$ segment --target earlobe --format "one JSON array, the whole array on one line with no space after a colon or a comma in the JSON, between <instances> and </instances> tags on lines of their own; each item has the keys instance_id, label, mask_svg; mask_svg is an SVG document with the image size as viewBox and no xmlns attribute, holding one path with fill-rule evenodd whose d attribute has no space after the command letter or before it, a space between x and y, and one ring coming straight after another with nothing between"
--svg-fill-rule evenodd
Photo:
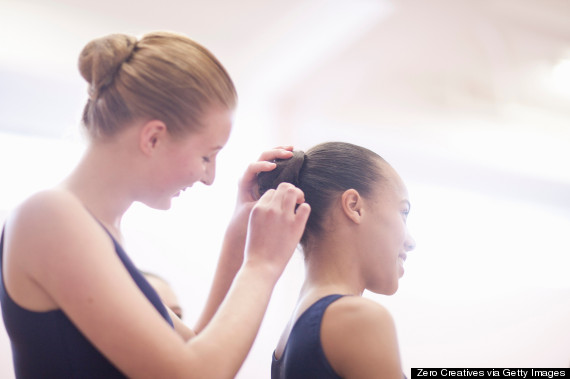
<instances>
[{"instance_id":1,"label":"earlobe","mask_svg":"<svg viewBox=\"0 0 570 379\"><path fill-rule=\"evenodd\" d=\"M152 120L147 122L142 126L139 137L139 145L142 152L147 155L151 155L153 153L160 142L167 134L167 127L162 121L158 120Z\"/></svg>"},{"instance_id":2,"label":"earlobe","mask_svg":"<svg viewBox=\"0 0 570 379\"><path fill-rule=\"evenodd\" d=\"M362 198L358 192L353 189L349 189L344 192L341 197L342 209L345 215L353 222L357 224L361 223L363 212L363 202Z\"/></svg>"}]
</instances>

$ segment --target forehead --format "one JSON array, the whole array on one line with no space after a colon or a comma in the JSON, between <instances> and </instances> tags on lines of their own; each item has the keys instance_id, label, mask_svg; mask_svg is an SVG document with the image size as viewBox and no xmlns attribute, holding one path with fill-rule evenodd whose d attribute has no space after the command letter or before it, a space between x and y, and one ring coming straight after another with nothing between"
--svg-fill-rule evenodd
<instances>
[{"instance_id":1,"label":"forehead","mask_svg":"<svg viewBox=\"0 0 570 379\"><path fill-rule=\"evenodd\" d=\"M379 164L383 180L380 186L380 194L384 193L385 195L389 195L395 197L397 201L409 200L408 190L405 184L399 175L388 163L384 162L380 162Z\"/></svg>"},{"instance_id":2,"label":"forehead","mask_svg":"<svg viewBox=\"0 0 570 379\"><path fill-rule=\"evenodd\" d=\"M163 280L152 276L144 276L147 280L159 295L162 300L167 303L176 303L177 300L174 292L170 285Z\"/></svg>"},{"instance_id":3,"label":"forehead","mask_svg":"<svg viewBox=\"0 0 570 379\"><path fill-rule=\"evenodd\" d=\"M202 121L203 128L198 133L207 138L216 139L222 139L226 142L231 130L233 121L233 111L229 109L221 107L211 107L203 114Z\"/></svg>"},{"instance_id":4,"label":"forehead","mask_svg":"<svg viewBox=\"0 0 570 379\"><path fill-rule=\"evenodd\" d=\"M203 148L208 149L214 149L223 147L228 141L232 127L233 119L233 111L226 108L216 107L212 107L205 112L201 120L201 128L197 131L185 135L181 138L177 138L178 141L198 145Z\"/></svg>"},{"instance_id":5,"label":"forehead","mask_svg":"<svg viewBox=\"0 0 570 379\"><path fill-rule=\"evenodd\" d=\"M207 127L210 126L215 126L215 125L228 127L232 125L234 110L221 106L210 106L204 113L201 120L203 125Z\"/></svg>"}]
</instances>

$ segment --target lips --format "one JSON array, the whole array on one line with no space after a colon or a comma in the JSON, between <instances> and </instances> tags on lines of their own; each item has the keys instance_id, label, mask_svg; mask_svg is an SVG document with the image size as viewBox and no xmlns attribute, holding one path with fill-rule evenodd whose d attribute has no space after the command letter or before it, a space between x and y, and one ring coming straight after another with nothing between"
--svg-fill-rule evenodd
<instances>
[{"instance_id":1,"label":"lips","mask_svg":"<svg viewBox=\"0 0 570 379\"><path fill-rule=\"evenodd\" d=\"M179 196L182 192L184 192L189 188L192 186L190 184L190 186L183 188L177 192L175 196Z\"/></svg>"},{"instance_id":2,"label":"lips","mask_svg":"<svg viewBox=\"0 0 570 379\"><path fill-rule=\"evenodd\" d=\"M407 256L405 253L402 253L398 255L399 277L400 276L401 278L404 274L404 261L406 260Z\"/></svg>"}]
</instances>

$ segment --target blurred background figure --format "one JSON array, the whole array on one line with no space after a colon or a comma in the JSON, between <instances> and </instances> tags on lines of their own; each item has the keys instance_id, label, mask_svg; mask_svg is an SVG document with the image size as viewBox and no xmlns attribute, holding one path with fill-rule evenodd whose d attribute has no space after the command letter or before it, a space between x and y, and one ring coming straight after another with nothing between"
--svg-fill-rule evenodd
<instances>
[{"instance_id":1,"label":"blurred background figure","mask_svg":"<svg viewBox=\"0 0 570 379\"><path fill-rule=\"evenodd\" d=\"M181 319L183 318L183 312L176 294L168 282L163 278L153 273L142 271L143 275L155 290L165 305L169 308Z\"/></svg>"}]
</instances>

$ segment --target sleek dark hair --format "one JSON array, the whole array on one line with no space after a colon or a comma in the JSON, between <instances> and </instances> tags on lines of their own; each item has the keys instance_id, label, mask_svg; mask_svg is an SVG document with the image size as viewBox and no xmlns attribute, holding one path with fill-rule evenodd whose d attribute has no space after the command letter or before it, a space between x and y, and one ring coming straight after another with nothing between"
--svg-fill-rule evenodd
<instances>
[{"instance_id":1,"label":"sleek dark hair","mask_svg":"<svg viewBox=\"0 0 570 379\"><path fill-rule=\"evenodd\" d=\"M363 197L368 197L383 180L381 165L384 159L369 149L353 144L342 142L328 142L314 146L306 152L294 150L292 158L283 160L279 159L275 160L276 167L273 171L259 173L257 178L259 187L259 193L262 194L269 189L275 189L281 182L288 182L298 187L304 192L305 200L311 207L311 212L303 235L301 239L301 245L306 249L309 239L320 235L323 231L323 224L328 210L335 199L348 189L354 189Z\"/></svg>"}]
</instances>

